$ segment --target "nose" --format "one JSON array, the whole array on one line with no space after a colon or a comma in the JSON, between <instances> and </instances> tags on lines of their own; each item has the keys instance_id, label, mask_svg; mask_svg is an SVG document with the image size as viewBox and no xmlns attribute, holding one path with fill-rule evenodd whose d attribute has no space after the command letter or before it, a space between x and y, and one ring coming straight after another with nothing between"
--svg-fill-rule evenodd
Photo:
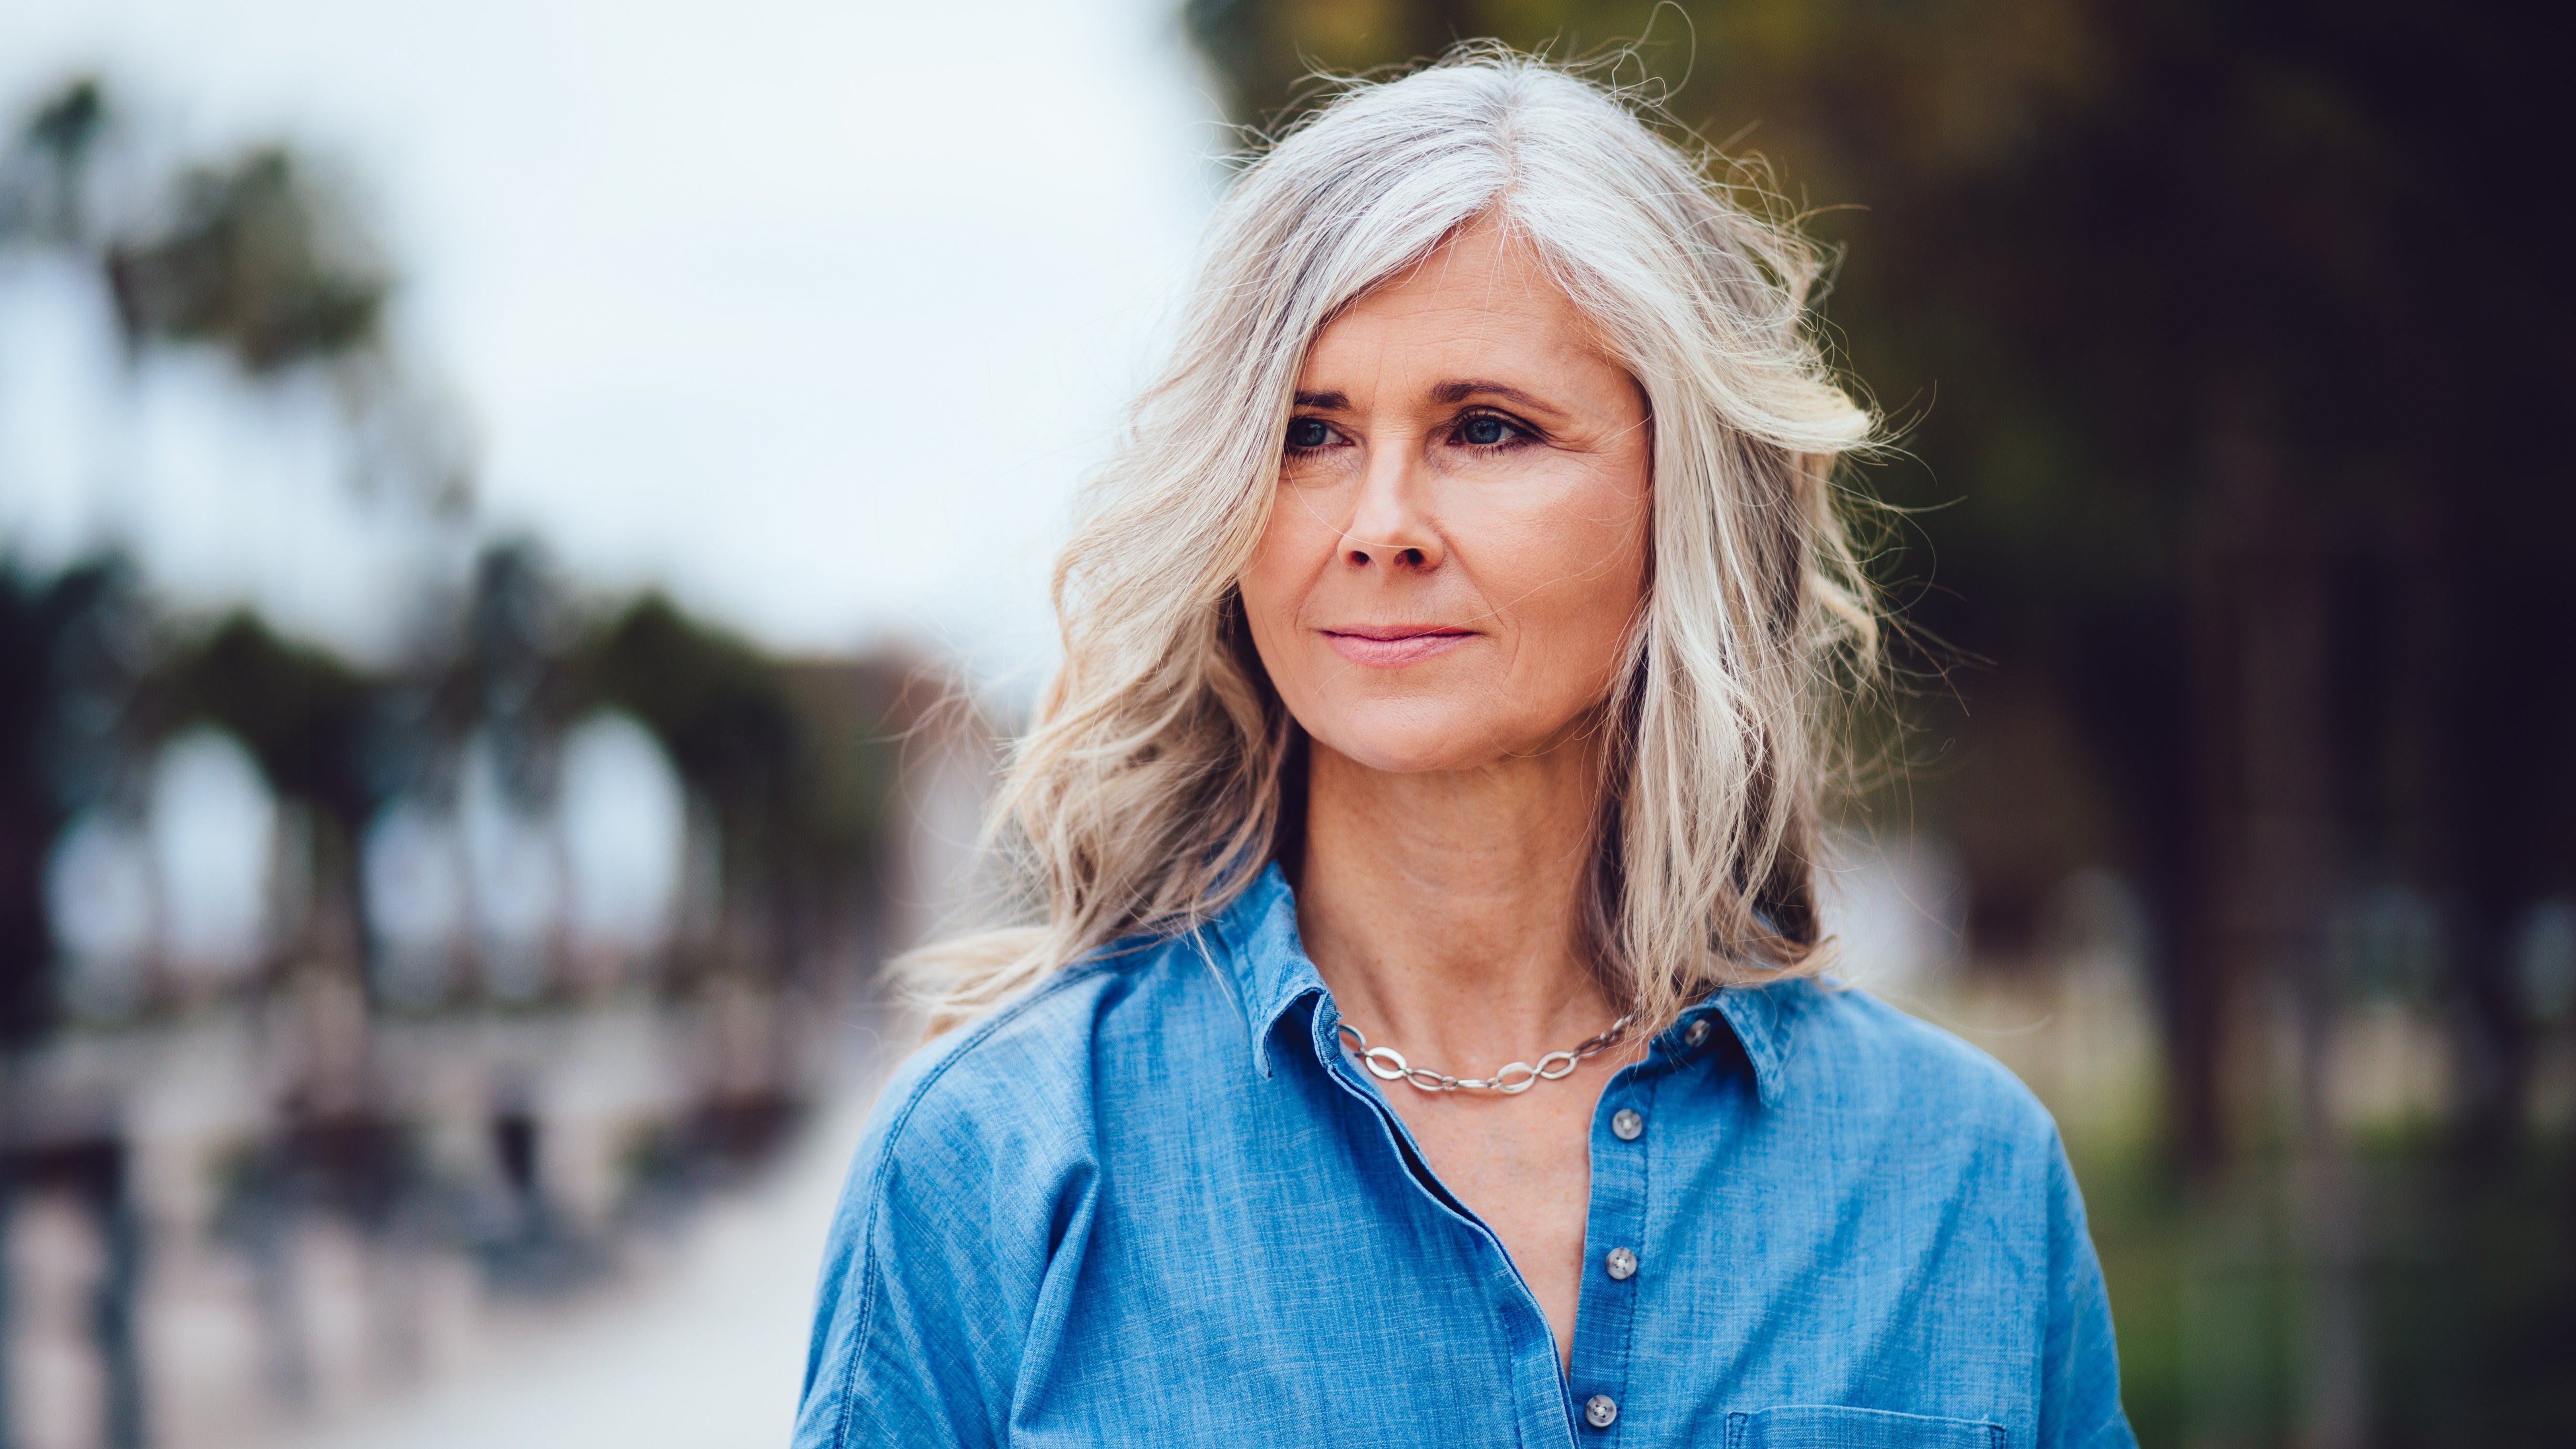
<instances>
[{"instance_id":1,"label":"nose","mask_svg":"<svg viewBox=\"0 0 2576 1449\"><path fill-rule=\"evenodd\" d=\"M1384 446L1371 449L1352 516L1341 541L1344 564L1360 570L1380 562L1395 570L1427 572L1438 568L1445 559L1445 546L1426 508L1429 474L1415 449L1401 446Z\"/></svg>"}]
</instances>

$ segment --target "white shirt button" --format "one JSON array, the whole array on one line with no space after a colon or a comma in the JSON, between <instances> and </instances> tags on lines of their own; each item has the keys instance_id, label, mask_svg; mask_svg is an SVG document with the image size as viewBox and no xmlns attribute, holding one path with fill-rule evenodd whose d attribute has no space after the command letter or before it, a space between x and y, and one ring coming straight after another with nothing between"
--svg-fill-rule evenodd
<instances>
[{"instance_id":1,"label":"white shirt button","mask_svg":"<svg viewBox=\"0 0 2576 1449\"><path fill-rule=\"evenodd\" d=\"M1638 1258L1631 1249L1623 1246L1614 1248L1607 1253L1605 1261L1606 1270L1613 1280L1623 1281L1634 1275L1638 1266Z\"/></svg>"},{"instance_id":2,"label":"white shirt button","mask_svg":"<svg viewBox=\"0 0 2576 1449\"><path fill-rule=\"evenodd\" d=\"M1633 1109L1619 1109L1611 1119L1611 1128L1615 1136L1624 1141L1635 1141L1643 1134L1645 1123L1643 1117Z\"/></svg>"},{"instance_id":3,"label":"white shirt button","mask_svg":"<svg viewBox=\"0 0 2576 1449\"><path fill-rule=\"evenodd\" d=\"M1584 1421L1591 1427L1598 1429L1610 1427L1618 1418L1618 1404L1609 1396L1596 1394L1588 1399L1584 1407Z\"/></svg>"}]
</instances>

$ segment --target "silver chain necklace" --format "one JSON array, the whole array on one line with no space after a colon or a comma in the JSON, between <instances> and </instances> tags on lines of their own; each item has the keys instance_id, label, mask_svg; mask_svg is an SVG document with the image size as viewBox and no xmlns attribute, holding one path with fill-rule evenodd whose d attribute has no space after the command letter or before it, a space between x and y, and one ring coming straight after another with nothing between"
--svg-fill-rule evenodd
<instances>
[{"instance_id":1,"label":"silver chain necklace","mask_svg":"<svg viewBox=\"0 0 2576 1449\"><path fill-rule=\"evenodd\" d=\"M1569 1050L1553 1051L1542 1056L1536 1064L1513 1061L1483 1079L1469 1079L1410 1065L1401 1053L1389 1047L1370 1047L1363 1033L1346 1020L1336 1022L1336 1031L1346 1037L1367 1071L1384 1081L1402 1080L1424 1092L1479 1091L1511 1095L1524 1092L1541 1080L1554 1081L1570 1075L1580 1063L1619 1042L1633 1022L1633 1013L1624 1015L1601 1033Z\"/></svg>"}]
</instances>

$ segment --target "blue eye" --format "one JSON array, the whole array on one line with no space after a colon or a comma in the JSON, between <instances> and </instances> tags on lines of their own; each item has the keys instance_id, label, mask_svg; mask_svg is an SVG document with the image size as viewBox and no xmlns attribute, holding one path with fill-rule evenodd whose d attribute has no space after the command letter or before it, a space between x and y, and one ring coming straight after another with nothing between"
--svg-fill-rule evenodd
<instances>
[{"instance_id":1,"label":"blue eye","mask_svg":"<svg viewBox=\"0 0 2576 1449\"><path fill-rule=\"evenodd\" d=\"M1506 420L1494 416L1480 414L1465 419L1460 425L1458 435L1462 442L1478 447L1492 447L1508 442L1518 433Z\"/></svg>"},{"instance_id":2,"label":"blue eye","mask_svg":"<svg viewBox=\"0 0 2576 1449\"><path fill-rule=\"evenodd\" d=\"M1293 418L1288 425L1286 439L1288 448L1303 451L1324 447L1331 440L1331 430L1324 422L1314 418Z\"/></svg>"}]
</instances>

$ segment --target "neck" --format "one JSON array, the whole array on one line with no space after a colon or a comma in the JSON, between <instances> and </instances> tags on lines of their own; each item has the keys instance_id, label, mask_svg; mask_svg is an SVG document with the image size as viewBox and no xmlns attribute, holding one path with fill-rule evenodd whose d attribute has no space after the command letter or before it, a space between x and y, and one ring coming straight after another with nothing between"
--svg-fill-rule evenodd
<instances>
[{"instance_id":1,"label":"neck","mask_svg":"<svg viewBox=\"0 0 2576 1449\"><path fill-rule=\"evenodd\" d=\"M1317 742L1309 742L1304 843L1298 883L1298 922L1307 949L1343 1014L1379 1045L1395 1046L1416 1063L1468 1076L1575 1044L1601 1030L1618 1014L1589 964L1580 923L1600 786L1598 745L1586 729L1543 751L1466 770L1395 774L1370 769Z\"/></svg>"}]
</instances>

